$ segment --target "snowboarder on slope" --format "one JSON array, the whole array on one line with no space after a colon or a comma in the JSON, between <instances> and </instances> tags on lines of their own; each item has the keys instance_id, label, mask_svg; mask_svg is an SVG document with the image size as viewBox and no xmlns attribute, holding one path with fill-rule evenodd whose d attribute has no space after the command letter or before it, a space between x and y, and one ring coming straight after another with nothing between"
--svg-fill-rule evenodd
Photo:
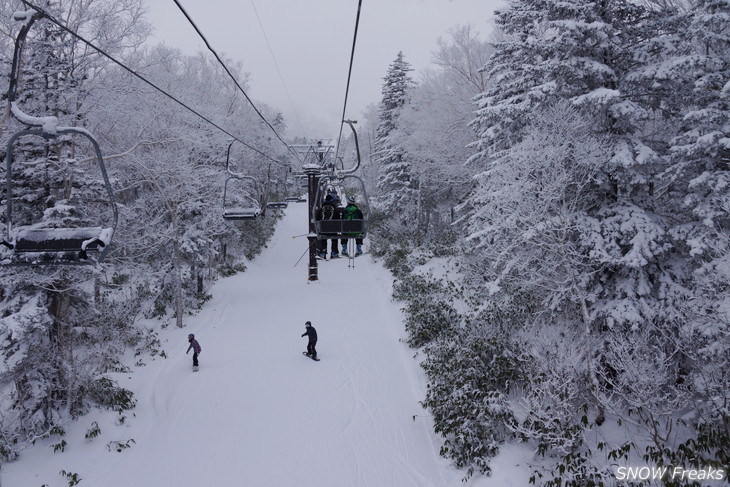
<instances>
[{"instance_id":1,"label":"snowboarder on slope","mask_svg":"<svg viewBox=\"0 0 730 487\"><path fill-rule=\"evenodd\" d=\"M312 325L310 321L305 322L306 332L300 336L308 336L308 340L307 351L306 355L311 357L312 359L317 360L316 344L317 342L317 334L316 330Z\"/></svg>"},{"instance_id":2,"label":"snowboarder on slope","mask_svg":"<svg viewBox=\"0 0 730 487\"><path fill-rule=\"evenodd\" d=\"M187 355L192 348L194 352L193 357L193 371L198 371L199 367L198 356L202 351L201 347L198 342L195 338L194 334L190 333L188 336L188 340L190 344L186 352Z\"/></svg>"}]
</instances>

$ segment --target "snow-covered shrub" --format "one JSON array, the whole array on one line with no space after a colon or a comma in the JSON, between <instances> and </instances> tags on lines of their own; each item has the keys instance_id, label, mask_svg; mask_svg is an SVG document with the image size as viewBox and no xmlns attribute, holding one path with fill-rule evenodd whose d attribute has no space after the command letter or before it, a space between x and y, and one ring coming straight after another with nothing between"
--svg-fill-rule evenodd
<instances>
[{"instance_id":1,"label":"snow-covered shrub","mask_svg":"<svg viewBox=\"0 0 730 487\"><path fill-rule=\"evenodd\" d=\"M552 324L560 321L560 317L548 315L516 331L512 338L517 360L523 373L521 380L515 385L509 406L516 420L509 425L511 431L522 440L535 445L537 454L553 460L548 466L535 466L531 482L550 487L567 486L576 487L605 485L602 480L611 472L593 459L592 445L585 441L591 428L604 419L590 420L596 409L591 396L590 363L591 351L596 347L591 342L592 338L584 334L579 321L572 326Z\"/></svg>"},{"instance_id":2,"label":"snow-covered shrub","mask_svg":"<svg viewBox=\"0 0 730 487\"><path fill-rule=\"evenodd\" d=\"M83 480L77 473L73 472L68 472L64 470L59 471L59 475L65 478L68 482L68 487L73 487L79 484Z\"/></svg>"},{"instance_id":3,"label":"snow-covered shrub","mask_svg":"<svg viewBox=\"0 0 730 487\"><path fill-rule=\"evenodd\" d=\"M541 322L519 330L513 338L519 345L519 354L517 359L523 372L523 380L519 385L522 392L511 404L513 414L518 420L513 426L513 431L526 440L534 441L538 446L538 451L564 455L573 452L579 443L583 426L578 419L577 414L585 397L585 385L588 372L585 368L586 355L591 348L580 345L583 341L578 333L568 331L564 328Z\"/></svg>"},{"instance_id":4,"label":"snow-covered shrub","mask_svg":"<svg viewBox=\"0 0 730 487\"><path fill-rule=\"evenodd\" d=\"M437 338L441 335L453 331L459 324L461 317L452 304L454 292L452 283L446 283L423 275L410 274L395 283L393 290L393 298L407 302L404 308L406 317L405 322L405 327L408 334L408 342L410 346L416 348L424 346Z\"/></svg>"},{"instance_id":5,"label":"snow-covered shrub","mask_svg":"<svg viewBox=\"0 0 730 487\"><path fill-rule=\"evenodd\" d=\"M245 272L246 268L245 263L235 263L235 264L224 262L218 266L218 273L223 277L230 277L236 274L241 272Z\"/></svg>"},{"instance_id":6,"label":"snow-covered shrub","mask_svg":"<svg viewBox=\"0 0 730 487\"><path fill-rule=\"evenodd\" d=\"M133 397L133 393L130 391L117 385L116 382L106 377L101 377L90 382L87 387L89 398L100 406L110 409L116 410L120 412L125 410L132 409L136 406L136 401Z\"/></svg>"},{"instance_id":7,"label":"snow-covered shrub","mask_svg":"<svg viewBox=\"0 0 730 487\"><path fill-rule=\"evenodd\" d=\"M433 238L425 243L427 247L433 253L434 257L451 256L455 255L458 252L457 247L459 240L459 235L458 231L450 225L441 222L441 224L433 224Z\"/></svg>"},{"instance_id":8,"label":"snow-covered shrub","mask_svg":"<svg viewBox=\"0 0 730 487\"><path fill-rule=\"evenodd\" d=\"M91 425L89 429L85 434L84 436L86 440L90 441L95 438L101 435L101 430L98 424L98 422L94 421Z\"/></svg>"},{"instance_id":9,"label":"snow-covered shrub","mask_svg":"<svg viewBox=\"0 0 730 487\"><path fill-rule=\"evenodd\" d=\"M132 444L136 444L136 442L133 438L129 438L131 439L125 441L117 440L112 441L107 444L108 451L115 451L119 453L123 452L126 449L131 448Z\"/></svg>"},{"instance_id":10,"label":"snow-covered shrub","mask_svg":"<svg viewBox=\"0 0 730 487\"><path fill-rule=\"evenodd\" d=\"M600 465L594 461L592 449L587 448L575 448L577 449L558 458L550 468L538 468L534 470L529 482L544 487L607 487L611 485L609 478L613 477L613 472L605 465ZM634 482L626 481L625 487L640 487ZM582 447L582 441L575 446Z\"/></svg>"},{"instance_id":11,"label":"snow-covered shrub","mask_svg":"<svg viewBox=\"0 0 730 487\"><path fill-rule=\"evenodd\" d=\"M384 264L395 276L407 275L412 269L412 265L408 260L408 256L415 247L411 232L394 220L391 215L375 207L370 215L370 230L368 236L368 243L371 253L376 256L383 256Z\"/></svg>"},{"instance_id":12,"label":"snow-covered shrub","mask_svg":"<svg viewBox=\"0 0 730 487\"><path fill-rule=\"evenodd\" d=\"M490 472L489 459L497 453L500 444L513 435L508 427L516 421L509 405L508 398L513 382L520 380L522 372L514 355L502 339L481 326L470 325L441 336L426 348L428 358L422 364L429 380L426 397L422 404L433 413L435 431L445 438L441 451L442 455L453 460L456 466L467 469L468 477L475 471L486 473Z\"/></svg>"}]
</instances>

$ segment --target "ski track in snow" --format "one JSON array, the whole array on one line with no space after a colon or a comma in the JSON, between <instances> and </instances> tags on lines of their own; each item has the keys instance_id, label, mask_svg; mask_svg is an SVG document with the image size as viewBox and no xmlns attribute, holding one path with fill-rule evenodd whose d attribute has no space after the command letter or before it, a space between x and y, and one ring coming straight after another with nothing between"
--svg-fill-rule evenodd
<instances>
[{"instance_id":1,"label":"ski track in snow","mask_svg":"<svg viewBox=\"0 0 730 487\"><path fill-rule=\"evenodd\" d=\"M169 359L144 360L149 364L128 374L113 374L119 384L134 391L138 404L121 425L115 412L95 411L69 426L66 438L69 445L64 453L53 453L51 445L59 439L42 440L22 453L21 460L3 466L2 486L14 487L67 486L59 471L77 472L82 479L80 486L106 487L185 486L409 487L460 486L463 474L438 455L439 440L418 401L425 396L413 352L399 340L404 334L399 306L390 300L390 274L367 255L356 260L356 269L347 269L347 258L319 263L319 282L307 283L307 256L293 266L308 244L306 238L290 238L306 230L306 204L291 204L266 250L242 273L218 281L209 292L214 296L196 316L186 317L184 330L171 326L159 332ZM301 355L307 340L301 337L306 320L311 320L319 335L317 363ZM193 373L186 335L193 331L202 347L200 372ZM123 452L109 451L105 445L114 440L125 441L131 438L136 442ZM83 436L94 420L98 421L103 435L89 442ZM511 485L476 478L465 485Z\"/></svg>"}]
</instances>

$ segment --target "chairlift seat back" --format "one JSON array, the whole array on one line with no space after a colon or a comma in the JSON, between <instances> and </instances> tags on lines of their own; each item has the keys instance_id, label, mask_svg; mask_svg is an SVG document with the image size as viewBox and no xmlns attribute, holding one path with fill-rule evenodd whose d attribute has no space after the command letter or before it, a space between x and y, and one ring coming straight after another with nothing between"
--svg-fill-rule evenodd
<instances>
[{"instance_id":1,"label":"chairlift seat back","mask_svg":"<svg viewBox=\"0 0 730 487\"><path fill-rule=\"evenodd\" d=\"M362 219L345 220L337 219L332 219L328 220L319 220L315 221L315 225L317 233L321 238L329 239L330 238L363 238L367 232L367 221Z\"/></svg>"},{"instance_id":2,"label":"chairlift seat back","mask_svg":"<svg viewBox=\"0 0 730 487\"><path fill-rule=\"evenodd\" d=\"M308 201L305 198L301 196L291 196L285 198L285 201L290 202L294 202L299 203Z\"/></svg>"},{"instance_id":3,"label":"chairlift seat back","mask_svg":"<svg viewBox=\"0 0 730 487\"><path fill-rule=\"evenodd\" d=\"M225 210L224 209L223 218L229 220L253 220L262 214L260 208L229 208Z\"/></svg>"}]
</instances>

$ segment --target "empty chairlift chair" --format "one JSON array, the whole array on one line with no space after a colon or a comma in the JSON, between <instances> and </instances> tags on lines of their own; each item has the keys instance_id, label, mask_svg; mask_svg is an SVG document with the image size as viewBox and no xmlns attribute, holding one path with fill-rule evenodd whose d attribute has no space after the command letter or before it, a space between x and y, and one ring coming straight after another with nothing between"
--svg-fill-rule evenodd
<instances>
[{"instance_id":1,"label":"empty chairlift chair","mask_svg":"<svg viewBox=\"0 0 730 487\"><path fill-rule=\"evenodd\" d=\"M306 203L307 201L306 197L302 196L302 192L303 193L307 191L307 181L306 177L300 177L295 185L298 192L299 190L300 195L290 195L285 198L285 201L290 202L302 203Z\"/></svg>"},{"instance_id":2,"label":"empty chairlift chair","mask_svg":"<svg viewBox=\"0 0 730 487\"><path fill-rule=\"evenodd\" d=\"M6 155L6 197L5 222L6 230L4 239L0 244L0 264L6 265L94 264L102 261L109 249L118 221L118 214L111 187L98 143L85 129L70 128L60 128L53 134L40 129L28 129L17 133L8 141ZM17 189L14 183L14 161L13 146L20 137L35 136L50 140L77 135L87 138L93 148L95 161L101 175L106 200L103 205L109 208L108 212L104 210L104 215L87 215L86 221L92 220L101 224L90 226L74 226L68 222L73 222L76 218L64 218L35 221L28 221L27 216L21 221L16 221L15 206L23 200L23 195L17 194Z\"/></svg>"},{"instance_id":3,"label":"empty chairlift chair","mask_svg":"<svg viewBox=\"0 0 730 487\"><path fill-rule=\"evenodd\" d=\"M271 164L269 167L268 181L265 193L267 195L266 200L266 208L279 209L285 209L289 206L286 200L287 192L285 180L286 174L284 176L284 181L276 180L272 180L270 173L271 171ZM272 201L268 201L269 192L272 182L274 185L274 193L275 199Z\"/></svg>"},{"instance_id":4,"label":"empty chairlift chair","mask_svg":"<svg viewBox=\"0 0 730 487\"><path fill-rule=\"evenodd\" d=\"M93 264L102 261L107 253L116 228L118 217L117 209L98 143L91 134L82 128L68 127L59 127L57 117L37 117L25 114L16 103L16 94L20 76L22 54L27 34L36 20L42 16L36 10L17 11L13 18L23 22L16 39L7 96L10 112L20 122L31 127L16 133L8 140L5 157L6 172L5 211L5 235L0 244L0 265ZM50 141L74 143L80 137L89 141L93 149L93 156L89 159L95 162L101 176L103 190L91 197L89 201L82 201L73 191L74 178L81 172L69 172L71 176L55 187L29 188L14 179L24 174L14 168L14 144L23 137L35 137ZM25 204L34 191L40 190L64 195L61 203L45 209L43 217L37 217L38 208ZM84 172L84 177L95 177ZM82 152L75 147L73 152Z\"/></svg>"},{"instance_id":5,"label":"empty chairlift chair","mask_svg":"<svg viewBox=\"0 0 730 487\"><path fill-rule=\"evenodd\" d=\"M265 204L267 208L278 209L284 209L288 208L288 202L286 199L286 194L284 191L284 199L278 199L273 201L269 201ZM281 194L277 194L276 196L281 196Z\"/></svg>"},{"instance_id":6,"label":"empty chairlift chair","mask_svg":"<svg viewBox=\"0 0 730 487\"><path fill-rule=\"evenodd\" d=\"M280 209L285 209L289 206L287 201L272 201L267 203L267 208Z\"/></svg>"},{"instance_id":7,"label":"empty chairlift chair","mask_svg":"<svg viewBox=\"0 0 730 487\"><path fill-rule=\"evenodd\" d=\"M227 220L254 220L263 214L261 202L261 197L257 182L253 177L236 175L231 175L226 180L224 184L223 207L223 218ZM242 181L244 185L250 183L239 192L234 194L230 188L232 181Z\"/></svg>"}]
</instances>

